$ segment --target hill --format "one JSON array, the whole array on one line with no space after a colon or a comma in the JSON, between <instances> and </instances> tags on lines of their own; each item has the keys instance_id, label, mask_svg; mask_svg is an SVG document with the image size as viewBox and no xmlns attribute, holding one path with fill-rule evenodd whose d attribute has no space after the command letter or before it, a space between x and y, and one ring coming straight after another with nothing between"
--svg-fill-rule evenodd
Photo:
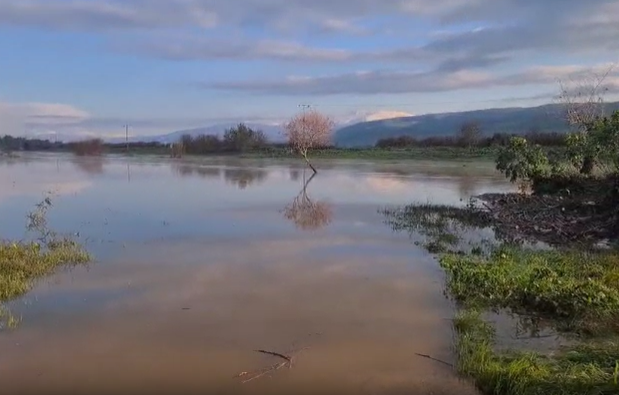
<instances>
[{"instance_id":1,"label":"hill","mask_svg":"<svg viewBox=\"0 0 619 395\"><path fill-rule=\"evenodd\" d=\"M182 135L188 134L194 137L201 135L212 135L223 136L225 130L237 126L239 122L232 122L228 123L221 123L190 129L182 130L160 135L138 136L129 136L129 142L133 143L138 142L157 142L167 144L179 141ZM340 120L335 125L336 129L349 125L368 121L379 120L412 115L399 111L391 111L365 112L361 111L351 115L349 118ZM252 122L243 122L249 127L255 130L262 130L266 135L269 141L278 143L285 140L283 133L283 123L273 123L269 124ZM104 139L110 143L125 143L125 138L121 137Z\"/></svg>"},{"instance_id":2,"label":"hill","mask_svg":"<svg viewBox=\"0 0 619 395\"><path fill-rule=\"evenodd\" d=\"M536 107L499 108L462 112L445 113L396 118L358 123L342 127L334 133L334 141L337 146L346 147L355 147L372 146L380 139L405 135L420 138L435 136L446 136L455 134L463 123L470 121L478 121L485 136L497 133L524 133L535 129L540 132L567 132L569 128L563 117L563 107L559 104L549 104ZM619 110L619 102L606 103L608 112Z\"/></svg>"}]
</instances>

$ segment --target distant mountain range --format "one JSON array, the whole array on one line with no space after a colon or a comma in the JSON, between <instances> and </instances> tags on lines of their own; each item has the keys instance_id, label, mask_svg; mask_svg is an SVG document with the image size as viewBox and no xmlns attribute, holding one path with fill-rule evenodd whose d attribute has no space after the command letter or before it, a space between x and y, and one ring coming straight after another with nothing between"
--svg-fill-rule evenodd
<instances>
[{"instance_id":1,"label":"distant mountain range","mask_svg":"<svg viewBox=\"0 0 619 395\"><path fill-rule=\"evenodd\" d=\"M417 116L395 111L383 111L372 113L357 113L337 123L334 134L334 144L343 147L356 147L373 146L380 139L405 135L421 139L432 136L443 136L454 135L463 123L470 121L478 122L485 136L497 133L522 133L534 130L541 132L565 132L569 129L563 117L563 107L559 104L549 104L537 107L497 108L472 111L418 115ZM238 125L237 123L218 124L192 129L176 131L171 133L151 136L137 136L128 138L130 142L156 142L167 144L178 141L185 134L196 136L205 134L222 136L225 130ZM257 130L262 130L270 141L283 142L283 125L247 122L247 126ZM619 110L619 101L605 104L608 112ZM125 138L108 138L106 141L113 143L124 143Z\"/></svg>"},{"instance_id":2,"label":"distant mountain range","mask_svg":"<svg viewBox=\"0 0 619 395\"><path fill-rule=\"evenodd\" d=\"M186 134L193 136L206 135L215 135L222 136L227 129L237 126L241 122L231 122L227 123L222 123L191 129L181 130L166 134L149 136L139 136L129 137L129 142L158 142L163 144L167 144L179 141L180 137ZM357 112L348 117L337 122L335 126L336 130L342 127L362 122L392 118L413 115L402 112L394 111L380 111L376 112ZM251 122L243 122L250 128L263 131L267 137L271 142L283 142L285 138L283 134L283 124L271 123L271 124ZM123 143L127 140L123 137L105 139L106 142L113 143Z\"/></svg>"},{"instance_id":3,"label":"distant mountain range","mask_svg":"<svg viewBox=\"0 0 619 395\"><path fill-rule=\"evenodd\" d=\"M564 111L560 104L550 104L542 106L525 108L506 108L435 114L396 118L358 123L342 127L335 132L334 141L337 146L350 147L372 146L380 139L405 135L421 139L432 136L443 136L454 135L459 129L462 124L468 121L477 121L485 135L491 135L495 133L523 133L534 129L540 132L565 132L569 129L563 117ZM619 102L606 103L608 113L619 109Z\"/></svg>"}]
</instances>

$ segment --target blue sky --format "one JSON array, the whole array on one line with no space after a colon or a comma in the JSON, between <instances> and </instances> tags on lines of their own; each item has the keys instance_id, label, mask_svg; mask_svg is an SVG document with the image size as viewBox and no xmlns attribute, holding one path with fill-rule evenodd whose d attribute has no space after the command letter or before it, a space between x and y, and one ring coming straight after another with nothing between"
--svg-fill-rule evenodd
<instances>
[{"instance_id":1,"label":"blue sky","mask_svg":"<svg viewBox=\"0 0 619 395\"><path fill-rule=\"evenodd\" d=\"M299 103L307 103L338 121L376 112L398 111L414 114L495 107L536 105L551 102L559 90L557 79L576 84L607 69L619 59L619 2L612 0L253 0L0 0L0 134L31 135L55 132L63 136L122 135L122 125L129 122L132 134L148 135L228 121L282 122L297 112ZM611 99L619 90L619 69L613 69L604 82Z\"/></svg>"}]
</instances>

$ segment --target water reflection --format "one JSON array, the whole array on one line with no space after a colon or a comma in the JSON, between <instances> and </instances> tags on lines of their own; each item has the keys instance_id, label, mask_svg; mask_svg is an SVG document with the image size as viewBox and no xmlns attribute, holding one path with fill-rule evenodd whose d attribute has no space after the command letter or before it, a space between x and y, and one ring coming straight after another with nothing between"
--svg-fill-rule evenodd
<instances>
[{"instance_id":1,"label":"water reflection","mask_svg":"<svg viewBox=\"0 0 619 395\"><path fill-rule=\"evenodd\" d=\"M292 168L290 169L289 170L289 174L290 180L295 181L296 181L300 180L302 173L302 172L300 169L296 168Z\"/></svg>"},{"instance_id":2,"label":"water reflection","mask_svg":"<svg viewBox=\"0 0 619 395\"><path fill-rule=\"evenodd\" d=\"M73 157L70 162L78 169L89 175L99 175L104 173L104 165L106 162L106 158L99 156L94 157Z\"/></svg>"},{"instance_id":3,"label":"water reflection","mask_svg":"<svg viewBox=\"0 0 619 395\"><path fill-rule=\"evenodd\" d=\"M92 177L64 156L58 173L56 157L9 168L0 165L0 233L23 223L23 212L31 207L26 194L38 195L44 186L61 184L73 193L57 201L51 224L67 231L79 231L98 260L91 268L58 275L40 283L28 295L29 304L17 300L11 308L24 319L20 329L0 338L0 379L6 392L86 392L94 387L105 393L152 387L220 393L299 393L299 389L323 393L475 393L470 387L463 387L447 367L415 356L417 352L450 361L451 329L444 319L452 316L451 304L441 295L443 284L435 262L423 250L411 247L406 235L393 235L381 222L376 207L431 200L449 204L458 202L458 179L441 173L426 177L427 169L412 163L399 165L411 175L399 177L379 169L383 164L347 162L323 169L318 177L306 179L298 166L266 161L236 161L233 165L200 158L193 163L144 158L108 159L102 176ZM232 378L236 373L269 367L278 358L253 352L260 348L284 353L295 344L312 347L299 357L297 367L280 370L269 379L242 384ZM317 232L291 232L291 222L300 229L327 229ZM338 208L337 221L333 220L332 208L326 202ZM249 189L242 191L225 183Z\"/></svg>"},{"instance_id":4,"label":"water reflection","mask_svg":"<svg viewBox=\"0 0 619 395\"><path fill-rule=\"evenodd\" d=\"M304 230L317 230L330 224L332 220L333 214L330 204L324 201L313 201L308 194L307 189L310 183L316 175L315 172L310 178L305 181L301 190L289 205L284 208L283 213L285 218L293 222L297 228ZM305 179L305 175L302 177Z\"/></svg>"},{"instance_id":5,"label":"water reflection","mask_svg":"<svg viewBox=\"0 0 619 395\"><path fill-rule=\"evenodd\" d=\"M458 178L457 185L459 195L461 199L468 199L476 194L479 190L480 183L479 178L474 175L469 174L465 174Z\"/></svg>"},{"instance_id":6,"label":"water reflection","mask_svg":"<svg viewBox=\"0 0 619 395\"><path fill-rule=\"evenodd\" d=\"M258 185L264 182L267 178L268 173L266 170L258 168L252 168L246 167L244 168L224 168L223 175L226 182L235 185L240 189L245 189L252 185Z\"/></svg>"},{"instance_id":7,"label":"water reflection","mask_svg":"<svg viewBox=\"0 0 619 395\"><path fill-rule=\"evenodd\" d=\"M172 162L172 169L174 173L179 175L185 177L196 175L203 178L208 178L219 179L221 176L221 167L217 166L203 166L192 164L180 163Z\"/></svg>"}]
</instances>

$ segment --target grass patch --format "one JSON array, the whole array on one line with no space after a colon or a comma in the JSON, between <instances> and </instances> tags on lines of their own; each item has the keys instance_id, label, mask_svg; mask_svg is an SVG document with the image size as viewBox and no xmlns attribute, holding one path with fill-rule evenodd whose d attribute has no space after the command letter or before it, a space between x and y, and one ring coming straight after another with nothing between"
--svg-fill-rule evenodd
<instances>
[{"instance_id":1,"label":"grass patch","mask_svg":"<svg viewBox=\"0 0 619 395\"><path fill-rule=\"evenodd\" d=\"M494 160L498 152L496 148L469 148L447 147L414 147L410 148L340 148L318 149L312 150L310 154L310 158L323 159L344 159L391 160L421 159L436 160L459 160L482 159ZM268 148L261 150L243 154L244 157L277 158L294 158L299 157L286 148Z\"/></svg>"},{"instance_id":2,"label":"grass patch","mask_svg":"<svg viewBox=\"0 0 619 395\"><path fill-rule=\"evenodd\" d=\"M38 240L32 241L0 241L0 327L13 327L17 325L18 321L3 304L21 296L31 290L37 280L55 272L58 268L86 263L91 260L91 256L76 242L68 237L58 235L47 227L46 213L51 205L51 200L47 198L38 205L36 209L28 215L28 230L38 235Z\"/></svg>"},{"instance_id":3,"label":"grass patch","mask_svg":"<svg viewBox=\"0 0 619 395\"><path fill-rule=\"evenodd\" d=\"M475 248L466 252L455 248L461 232L475 228L491 227L493 220L472 207L460 208L442 206L420 205L384 212L394 230L425 235L429 241L424 245L430 250L437 245L443 246L434 250L446 275L446 286L448 293L456 302L460 310L454 320L456 358L456 367L459 373L472 378L483 393L504 395L579 394L602 395L619 393L619 252L615 250L536 250L499 242L494 245ZM575 341L550 353L528 352L497 347L495 330L492 324L483 320L481 312L506 310L531 317Z\"/></svg>"},{"instance_id":4,"label":"grass patch","mask_svg":"<svg viewBox=\"0 0 619 395\"><path fill-rule=\"evenodd\" d=\"M440 263L447 274L447 289L463 309L453 322L456 333L457 368L460 373L472 377L483 393L504 395L571 394L619 394L619 340L618 336L619 300L619 256L614 252L589 253L574 251L525 251L512 248L499 248L487 256L458 255L450 253L440 256ZM549 355L532 352L498 351L494 348L494 330L490 324L481 320L480 310L508 308L514 311L544 317L551 322L554 329L570 335L579 335L580 342L574 346L564 347Z\"/></svg>"},{"instance_id":5,"label":"grass patch","mask_svg":"<svg viewBox=\"0 0 619 395\"><path fill-rule=\"evenodd\" d=\"M465 207L457 207L445 205L433 205L429 204L411 205L396 209L384 210L380 212L386 216L388 225L396 232L406 231L411 235L418 234L424 237L424 242L417 242L416 245L422 245L431 253L464 253L461 235L472 227L481 228L491 227L490 218L481 211L477 209L471 203ZM479 245L475 245L468 252L479 254L484 249Z\"/></svg>"},{"instance_id":6,"label":"grass patch","mask_svg":"<svg viewBox=\"0 0 619 395\"><path fill-rule=\"evenodd\" d=\"M470 307L490 309L499 309L508 308L516 312L533 314L558 321L557 329L576 333L580 335L595 335L601 332L613 332L619 329L619 256L616 252L600 252L592 253L573 251L537 251L517 250L513 248L499 248L488 256L445 254L440 259L440 263L447 275L447 288L456 301Z\"/></svg>"},{"instance_id":7,"label":"grass patch","mask_svg":"<svg viewBox=\"0 0 619 395\"><path fill-rule=\"evenodd\" d=\"M5 302L20 296L27 292L31 289L34 280L53 273L57 268L69 264L79 264L89 262L90 256L77 243L70 241L63 241L50 246L41 245L37 242L19 243L0 242L0 302Z\"/></svg>"},{"instance_id":8,"label":"grass patch","mask_svg":"<svg viewBox=\"0 0 619 395\"><path fill-rule=\"evenodd\" d=\"M479 389L487 394L506 395L544 395L548 394L575 395L607 395L619 393L619 341L611 341L587 343L570 349L561 350L551 357L535 353L515 352L499 354L493 350L493 328L481 319L478 311L469 310L458 314L453 323L457 334L456 346L458 359L457 368L460 373L474 378Z\"/></svg>"}]
</instances>

